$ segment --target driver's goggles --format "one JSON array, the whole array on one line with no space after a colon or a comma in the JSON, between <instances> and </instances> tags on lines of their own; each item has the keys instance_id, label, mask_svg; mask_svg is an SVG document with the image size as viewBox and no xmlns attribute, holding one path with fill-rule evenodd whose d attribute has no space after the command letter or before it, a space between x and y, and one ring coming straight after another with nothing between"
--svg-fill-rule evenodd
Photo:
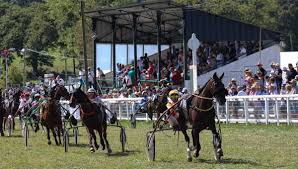
<instances>
[{"instance_id":1,"label":"driver's goggles","mask_svg":"<svg viewBox=\"0 0 298 169\"><path fill-rule=\"evenodd\" d=\"M179 98L179 95L177 94L173 94L169 97L172 98Z\"/></svg>"}]
</instances>

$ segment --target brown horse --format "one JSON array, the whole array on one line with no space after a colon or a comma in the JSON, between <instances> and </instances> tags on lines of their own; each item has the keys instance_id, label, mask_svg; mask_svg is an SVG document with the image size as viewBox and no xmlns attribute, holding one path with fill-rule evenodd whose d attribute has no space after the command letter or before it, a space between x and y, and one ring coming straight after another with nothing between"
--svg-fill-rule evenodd
<instances>
[{"instance_id":1,"label":"brown horse","mask_svg":"<svg viewBox=\"0 0 298 169\"><path fill-rule=\"evenodd\" d=\"M112 151L110 147L109 143L107 139L107 117L106 113L101 111L100 107L99 107L94 103L92 103L88 97L81 89L81 87L79 87L79 88L75 90L76 91L72 93L70 101L70 107L75 107L78 103L80 107L80 114L82 121L86 127L87 130L89 134L89 140L90 150L91 152L95 152L95 150L92 143L92 139L94 141L94 145L97 150L99 147L96 140L96 136L94 130L95 130L99 133L100 141L100 142L104 151L106 145L107 147L108 153L111 153Z\"/></svg>"},{"instance_id":2,"label":"brown horse","mask_svg":"<svg viewBox=\"0 0 298 169\"><path fill-rule=\"evenodd\" d=\"M199 135L202 130L207 129L211 130L213 134L213 143L215 154L216 160L220 160L221 156L223 156L223 152L221 146L221 140L220 129L218 133L216 126L215 119L216 115L216 111L215 113L213 98L216 98L216 101L223 105L226 101L225 97L228 93L224 86L222 82L223 74L219 77L214 73L213 77L205 84L203 88L200 88L199 95L193 94L191 100L191 104L189 108L189 120L192 126L192 134L194 149L194 156L198 158L201 147L199 140ZM189 157L191 161L191 156Z\"/></svg>"},{"instance_id":3,"label":"brown horse","mask_svg":"<svg viewBox=\"0 0 298 169\"><path fill-rule=\"evenodd\" d=\"M50 135L50 129L52 132L53 136L55 140L56 145L60 145L61 144L61 140L60 135L62 131L62 123L60 107L59 102L60 98L63 97L66 99L70 99L70 95L65 87L61 85L57 85L51 90L50 95L46 102L41 105L40 111L41 117L40 115L41 123L42 125L46 127L47 131L47 137L49 146L51 144ZM57 128L58 140L56 135L55 128Z\"/></svg>"}]
</instances>

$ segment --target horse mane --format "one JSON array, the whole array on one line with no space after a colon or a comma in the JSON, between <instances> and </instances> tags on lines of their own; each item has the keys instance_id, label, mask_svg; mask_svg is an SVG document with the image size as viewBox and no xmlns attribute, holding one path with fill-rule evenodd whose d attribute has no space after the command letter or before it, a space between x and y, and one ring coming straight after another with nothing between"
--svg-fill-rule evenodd
<instances>
[{"instance_id":1,"label":"horse mane","mask_svg":"<svg viewBox=\"0 0 298 169\"><path fill-rule=\"evenodd\" d=\"M201 94L202 91L204 90L211 79L211 77L204 85L201 89L200 87L198 94L197 92L198 95Z\"/></svg>"}]
</instances>

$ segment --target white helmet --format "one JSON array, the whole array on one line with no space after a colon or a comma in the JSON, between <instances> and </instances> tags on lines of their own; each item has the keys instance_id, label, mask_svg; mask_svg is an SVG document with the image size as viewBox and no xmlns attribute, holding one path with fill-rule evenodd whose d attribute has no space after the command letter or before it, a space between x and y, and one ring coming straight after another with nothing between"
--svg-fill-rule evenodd
<instances>
[{"instance_id":1,"label":"white helmet","mask_svg":"<svg viewBox=\"0 0 298 169\"><path fill-rule=\"evenodd\" d=\"M86 91L89 93L96 93L96 90L94 88L90 88Z\"/></svg>"},{"instance_id":2,"label":"white helmet","mask_svg":"<svg viewBox=\"0 0 298 169\"><path fill-rule=\"evenodd\" d=\"M64 86L65 83L63 79L61 77L57 82L58 84Z\"/></svg>"}]
</instances>

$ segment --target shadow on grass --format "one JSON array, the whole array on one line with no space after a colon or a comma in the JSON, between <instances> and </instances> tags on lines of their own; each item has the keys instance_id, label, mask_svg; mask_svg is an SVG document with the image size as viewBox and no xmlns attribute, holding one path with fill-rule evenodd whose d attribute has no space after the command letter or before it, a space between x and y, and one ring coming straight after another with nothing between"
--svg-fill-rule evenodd
<instances>
[{"instance_id":1,"label":"shadow on grass","mask_svg":"<svg viewBox=\"0 0 298 169\"><path fill-rule=\"evenodd\" d=\"M9 136L5 135L4 137L8 138L12 137L10 138L22 138L24 136L20 135L13 135ZM3 137L3 136L2 135L2 137Z\"/></svg>"},{"instance_id":2,"label":"shadow on grass","mask_svg":"<svg viewBox=\"0 0 298 169\"><path fill-rule=\"evenodd\" d=\"M72 147L89 147L89 144L81 143L76 144L74 143L69 143L69 146Z\"/></svg>"},{"instance_id":3,"label":"shadow on grass","mask_svg":"<svg viewBox=\"0 0 298 169\"><path fill-rule=\"evenodd\" d=\"M215 163L222 164L245 164L255 166L259 166L261 165L253 161L251 161L244 159L236 159L228 158L224 158L219 162L218 162L213 159L212 160L210 159L198 159L198 161L196 162L211 164L217 164Z\"/></svg>"},{"instance_id":4,"label":"shadow on grass","mask_svg":"<svg viewBox=\"0 0 298 169\"><path fill-rule=\"evenodd\" d=\"M130 151L120 152L114 152L106 155L108 156L112 156L111 157L115 156L118 157L116 156L121 157L131 155L136 154L134 153L138 153L141 151L135 150L128 150Z\"/></svg>"}]
</instances>

